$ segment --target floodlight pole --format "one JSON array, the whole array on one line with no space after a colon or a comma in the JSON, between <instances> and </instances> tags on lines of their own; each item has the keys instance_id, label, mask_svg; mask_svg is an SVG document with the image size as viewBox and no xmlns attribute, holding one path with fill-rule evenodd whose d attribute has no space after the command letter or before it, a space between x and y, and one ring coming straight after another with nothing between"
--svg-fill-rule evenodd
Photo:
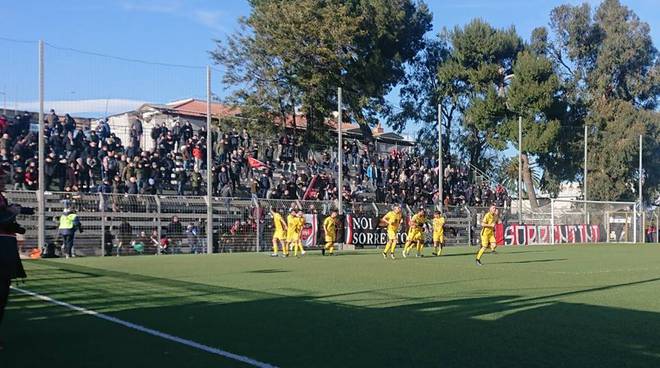
<instances>
[{"instance_id":1,"label":"floodlight pole","mask_svg":"<svg viewBox=\"0 0 660 368\"><path fill-rule=\"evenodd\" d=\"M643 186L643 163L642 159L643 147L643 137L641 134L639 137L639 175L638 181L639 202L640 214L642 214L640 218L641 228L640 235L644 240L644 236L643 205L643 192L642 194ZM637 231L637 229L634 230Z\"/></svg>"},{"instance_id":2,"label":"floodlight pole","mask_svg":"<svg viewBox=\"0 0 660 368\"><path fill-rule=\"evenodd\" d=\"M588 128L586 124L584 126L584 164L583 183L583 187L584 211L584 217L585 225L589 223L589 219L587 211L587 200L588 200L587 196L588 192L587 187L588 163Z\"/></svg>"},{"instance_id":3,"label":"floodlight pole","mask_svg":"<svg viewBox=\"0 0 660 368\"><path fill-rule=\"evenodd\" d=\"M38 247L45 247L46 243L45 230L45 174L44 170L45 146L44 106L44 43L41 39L38 44L39 65L38 70L39 92L39 119L38 124L39 128L38 137L38 195Z\"/></svg>"},{"instance_id":4,"label":"floodlight pole","mask_svg":"<svg viewBox=\"0 0 660 368\"><path fill-rule=\"evenodd\" d=\"M206 115L207 130L206 155L206 160L207 164L206 171L207 193L207 216L206 233L207 253L212 255L213 249L213 212L212 181L212 150L213 146L212 137L211 97L211 70L210 66L207 66L206 75L207 88Z\"/></svg>"},{"instance_id":5,"label":"floodlight pole","mask_svg":"<svg viewBox=\"0 0 660 368\"><path fill-rule=\"evenodd\" d=\"M443 199L444 199L443 190L443 150L442 127L441 110L441 106L442 105L438 104L437 120L438 126L438 143L439 147L438 158L438 180L439 200L439 204L441 210L444 204Z\"/></svg>"},{"instance_id":6,"label":"floodlight pole","mask_svg":"<svg viewBox=\"0 0 660 368\"><path fill-rule=\"evenodd\" d=\"M518 224L522 224L522 118L523 117L519 116L518 123L518 147L519 151L518 160L518 181L517 185L518 189Z\"/></svg>"},{"instance_id":7,"label":"floodlight pole","mask_svg":"<svg viewBox=\"0 0 660 368\"><path fill-rule=\"evenodd\" d=\"M337 130L338 138L338 176L337 180L338 202L338 213L343 215L343 148L342 125L342 89L340 86L337 93L338 103Z\"/></svg>"}]
</instances>

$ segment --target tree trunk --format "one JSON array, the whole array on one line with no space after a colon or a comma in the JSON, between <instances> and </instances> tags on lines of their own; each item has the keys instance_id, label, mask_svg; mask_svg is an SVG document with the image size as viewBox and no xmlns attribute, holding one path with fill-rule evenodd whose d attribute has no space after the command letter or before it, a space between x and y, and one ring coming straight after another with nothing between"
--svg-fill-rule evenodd
<instances>
[{"instance_id":1,"label":"tree trunk","mask_svg":"<svg viewBox=\"0 0 660 368\"><path fill-rule=\"evenodd\" d=\"M524 184L526 188L531 209L538 209L538 204L537 199L535 194L534 185L529 165L529 160L527 154L521 154L522 162L522 179Z\"/></svg>"}]
</instances>

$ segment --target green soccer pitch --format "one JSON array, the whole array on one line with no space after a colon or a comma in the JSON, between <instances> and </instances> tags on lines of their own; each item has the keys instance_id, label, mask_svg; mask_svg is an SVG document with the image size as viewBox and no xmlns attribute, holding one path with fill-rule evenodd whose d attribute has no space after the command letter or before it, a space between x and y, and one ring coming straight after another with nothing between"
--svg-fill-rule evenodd
<instances>
[{"instance_id":1,"label":"green soccer pitch","mask_svg":"<svg viewBox=\"0 0 660 368\"><path fill-rule=\"evenodd\" d=\"M250 367L245 363L204 350L204 346L256 360L256 366L307 367L660 367L660 245L572 245L499 248L498 254L484 254L482 268L474 264L475 247L447 247L443 256L405 259L386 260L376 251L357 251L326 258L312 251L302 258L272 258L265 254L238 254L86 258L26 261L28 279L15 287L115 318L111 321L13 290L1 332L8 344L0 354L0 367L159 367ZM141 326L182 340L173 341L135 329ZM118 324L121 320L135 325Z\"/></svg>"}]
</instances>

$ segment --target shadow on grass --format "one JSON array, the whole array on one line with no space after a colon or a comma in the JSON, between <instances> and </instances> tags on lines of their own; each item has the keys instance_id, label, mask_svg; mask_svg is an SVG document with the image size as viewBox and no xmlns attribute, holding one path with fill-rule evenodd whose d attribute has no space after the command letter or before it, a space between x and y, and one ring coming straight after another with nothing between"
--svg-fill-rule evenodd
<instances>
[{"instance_id":1,"label":"shadow on grass","mask_svg":"<svg viewBox=\"0 0 660 368\"><path fill-rule=\"evenodd\" d=\"M125 280L128 286L138 287L144 282L146 290L130 295L134 308L126 308L121 292L115 300L108 293L122 286L113 281L100 284L63 285L62 296L70 295L78 300L90 300L82 306L118 307L113 316L212 346L285 367L481 367L485 366L528 367L560 366L565 367L660 367L660 314L625 309L560 302L557 298L597 291L606 291L658 282L660 278L655 278L542 296L525 298L515 294L448 300L413 300L398 305L386 304L401 297L387 293L387 287L355 292L385 303L377 308L340 304L327 298L351 293L317 297L309 295L287 296L159 278L58 263L63 272L78 271ZM161 368L178 367L180 356L169 360L151 354L160 351L161 340L152 337L144 346L117 354L115 350L116 342L139 333L110 327L102 320L100 331L88 323L91 317L53 311L48 312L46 320L31 298L19 297L10 307L8 332L15 340L42 341L52 336L46 352L42 347L39 354L30 354L33 348L29 343L17 347L18 351L7 351L0 358L9 357L10 366L31 366L25 362L47 363L51 367L79 366L79 362L94 358L98 367L120 366L132 354L141 354L134 363L147 359ZM190 354L185 367L208 367L207 357L195 357L191 349L183 355ZM236 301L215 303L199 299L199 296L234 296ZM149 285L168 285L167 295L160 301ZM153 303L147 307L139 307L142 298ZM71 350L71 341L75 341L75 354L61 354ZM34 330L50 336L34 336ZM176 300L177 304L169 304L170 298Z\"/></svg>"},{"instance_id":2,"label":"shadow on grass","mask_svg":"<svg viewBox=\"0 0 660 368\"><path fill-rule=\"evenodd\" d=\"M568 260L565 258L560 258L556 259L546 259L530 260L516 261L498 262L492 261L488 263L495 264L519 264L538 263L559 262Z\"/></svg>"},{"instance_id":3,"label":"shadow on grass","mask_svg":"<svg viewBox=\"0 0 660 368\"><path fill-rule=\"evenodd\" d=\"M261 269L259 270L254 270L246 271L245 273L265 274L284 273L288 272L290 271L279 269Z\"/></svg>"}]
</instances>

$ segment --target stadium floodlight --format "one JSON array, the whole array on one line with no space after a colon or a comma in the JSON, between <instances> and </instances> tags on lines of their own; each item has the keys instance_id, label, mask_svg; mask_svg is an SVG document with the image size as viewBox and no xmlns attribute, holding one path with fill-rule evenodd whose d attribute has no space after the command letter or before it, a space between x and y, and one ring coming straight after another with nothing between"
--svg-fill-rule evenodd
<instances>
[{"instance_id":1,"label":"stadium floodlight","mask_svg":"<svg viewBox=\"0 0 660 368\"><path fill-rule=\"evenodd\" d=\"M0 91L0 95L1 93L3 96L3 115L6 115L6 111L7 107L6 103L7 93L3 91Z\"/></svg>"},{"instance_id":2,"label":"stadium floodlight","mask_svg":"<svg viewBox=\"0 0 660 368\"><path fill-rule=\"evenodd\" d=\"M643 192L642 194L643 186L643 176L644 178L643 169L642 155L643 151L643 137L641 134L639 137L639 159L638 178L638 182L639 190L638 188L639 204L640 214L643 213L644 208L643 207ZM643 219L640 219L640 223L641 227L640 235L644 240L644 223ZM637 227L634 231L637 232Z\"/></svg>"},{"instance_id":3,"label":"stadium floodlight","mask_svg":"<svg viewBox=\"0 0 660 368\"><path fill-rule=\"evenodd\" d=\"M38 53L39 61L38 65L39 95L39 118L38 125L39 129L38 134L38 152L39 156L38 161L38 242L38 247L44 247L46 242L45 231L45 199L44 195L45 189L45 164L44 160L45 156L45 137L44 114L44 43L41 39L38 43Z\"/></svg>"},{"instance_id":4,"label":"stadium floodlight","mask_svg":"<svg viewBox=\"0 0 660 368\"><path fill-rule=\"evenodd\" d=\"M438 104L437 120L438 126L438 139L439 149L438 156L439 154L438 161L438 181L439 199L439 203L440 209L443 209L443 202L444 198L443 191L443 176L444 178L443 169L443 152L442 131L441 110L441 106L442 105Z\"/></svg>"},{"instance_id":5,"label":"stadium floodlight","mask_svg":"<svg viewBox=\"0 0 660 368\"><path fill-rule=\"evenodd\" d=\"M337 181L338 183L337 187L338 193L338 208L339 214L343 214L343 174L342 176L343 168L343 151L342 128L342 88L339 86L337 95L338 101L337 130L338 138L338 177Z\"/></svg>"},{"instance_id":6,"label":"stadium floodlight","mask_svg":"<svg viewBox=\"0 0 660 368\"><path fill-rule=\"evenodd\" d=\"M518 148L519 152L518 159L518 181L517 185L518 193L518 223L522 225L522 118L520 115L518 118Z\"/></svg>"},{"instance_id":7,"label":"stadium floodlight","mask_svg":"<svg viewBox=\"0 0 660 368\"><path fill-rule=\"evenodd\" d=\"M584 126L584 162L583 185L583 196L585 201L588 200L587 193L587 186L588 164L588 127L586 123ZM586 201L585 203L585 223L589 222L588 214L586 210Z\"/></svg>"},{"instance_id":8,"label":"stadium floodlight","mask_svg":"<svg viewBox=\"0 0 660 368\"><path fill-rule=\"evenodd\" d=\"M210 66L207 66L206 71L207 93L207 98L206 105L207 115L206 120L207 124L206 161L207 161L206 168L207 196L207 222L205 232L206 230L207 253L210 254L213 252L213 219L212 196L212 151L213 153L212 130L211 101L212 97L211 84L211 70Z\"/></svg>"}]
</instances>

